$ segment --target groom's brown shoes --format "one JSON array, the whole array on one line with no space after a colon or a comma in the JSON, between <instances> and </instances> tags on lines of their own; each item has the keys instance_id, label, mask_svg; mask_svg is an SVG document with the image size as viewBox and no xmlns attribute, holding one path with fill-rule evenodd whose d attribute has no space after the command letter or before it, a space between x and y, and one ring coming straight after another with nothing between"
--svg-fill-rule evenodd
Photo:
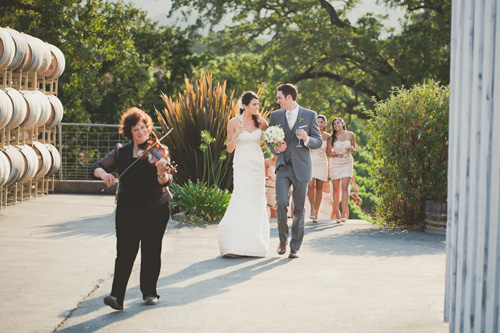
<instances>
[{"instance_id":1,"label":"groom's brown shoes","mask_svg":"<svg viewBox=\"0 0 500 333\"><path fill-rule=\"evenodd\" d=\"M287 242L280 242L279 247L278 245L277 251L278 255L282 255L286 253L286 248Z\"/></svg>"},{"instance_id":2,"label":"groom's brown shoes","mask_svg":"<svg viewBox=\"0 0 500 333\"><path fill-rule=\"evenodd\" d=\"M299 254L298 251L291 250L289 256L289 258L299 258Z\"/></svg>"}]
</instances>

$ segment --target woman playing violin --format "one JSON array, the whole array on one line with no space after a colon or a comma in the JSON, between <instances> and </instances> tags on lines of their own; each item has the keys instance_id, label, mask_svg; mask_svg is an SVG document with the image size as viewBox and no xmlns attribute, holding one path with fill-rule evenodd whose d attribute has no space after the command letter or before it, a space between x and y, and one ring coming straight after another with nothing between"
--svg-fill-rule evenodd
<instances>
[{"instance_id":1,"label":"woman playing violin","mask_svg":"<svg viewBox=\"0 0 500 333\"><path fill-rule=\"evenodd\" d=\"M120 175L119 185L116 196L117 209L115 218L117 243L117 254L115 262L114 276L111 294L104 298L104 303L116 310L122 310L127 283L140 245L141 253L140 288L146 305L156 305L159 298L156 288L161 266L161 250L163 236L170 216L169 203L171 196L169 189L172 179L167 147L158 144L165 154L162 158L152 163L147 160L136 161L144 150L143 144L147 144L153 125L151 117L140 109L134 107L127 110L120 119L120 133L132 142L123 145L119 144L105 157L93 165L92 172L93 177L103 179L107 187L112 186L117 181L111 172L116 170ZM136 163L126 170L135 160Z\"/></svg>"}]
</instances>

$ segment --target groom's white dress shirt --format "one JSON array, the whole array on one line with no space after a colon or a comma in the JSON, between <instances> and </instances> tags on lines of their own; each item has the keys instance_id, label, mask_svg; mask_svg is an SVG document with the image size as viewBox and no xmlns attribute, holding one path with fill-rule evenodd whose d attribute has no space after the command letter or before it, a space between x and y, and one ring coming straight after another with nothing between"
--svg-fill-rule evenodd
<instances>
[{"instance_id":1,"label":"groom's white dress shirt","mask_svg":"<svg viewBox=\"0 0 500 333\"><path fill-rule=\"evenodd\" d=\"M296 121L298 116L298 112L300 107L298 104L297 107L292 110L286 110L286 115L288 123L290 129L293 129L293 127Z\"/></svg>"},{"instance_id":2,"label":"groom's white dress shirt","mask_svg":"<svg viewBox=\"0 0 500 333\"><path fill-rule=\"evenodd\" d=\"M297 119L300 106L298 105L292 110L286 110L286 116L288 124L290 129L293 129L293 127ZM307 146L308 140L309 142L309 138L308 136L306 140L304 140L304 144Z\"/></svg>"}]
</instances>

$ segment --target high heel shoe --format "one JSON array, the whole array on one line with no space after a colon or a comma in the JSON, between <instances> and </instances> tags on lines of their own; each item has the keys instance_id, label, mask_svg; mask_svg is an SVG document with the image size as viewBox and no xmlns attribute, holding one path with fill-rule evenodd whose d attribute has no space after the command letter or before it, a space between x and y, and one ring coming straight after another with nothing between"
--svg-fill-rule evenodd
<instances>
[{"instance_id":1,"label":"high heel shoe","mask_svg":"<svg viewBox=\"0 0 500 333\"><path fill-rule=\"evenodd\" d=\"M354 193L351 193L351 195L353 198L355 202L358 206L361 206L363 200L361 198L356 192L352 192Z\"/></svg>"}]
</instances>

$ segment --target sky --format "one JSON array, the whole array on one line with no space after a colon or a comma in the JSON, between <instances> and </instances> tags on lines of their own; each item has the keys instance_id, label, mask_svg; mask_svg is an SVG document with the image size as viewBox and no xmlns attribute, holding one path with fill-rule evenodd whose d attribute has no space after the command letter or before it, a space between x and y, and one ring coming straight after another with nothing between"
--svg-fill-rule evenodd
<instances>
[{"instance_id":1,"label":"sky","mask_svg":"<svg viewBox=\"0 0 500 333\"><path fill-rule=\"evenodd\" d=\"M399 24L398 20L404 16L404 11L388 8L383 4L377 4L377 0L362 0L360 5L358 5L349 15L350 22L356 22L357 18L368 12L372 12L376 14L383 14L381 15L389 14L389 19L386 23L386 27L394 27L399 31ZM171 6L171 0L122 0L126 3L132 3L134 7L140 8L147 12L150 19L157 21L162 25L169 25L175 22L175 18L168 19L167 16ZM342 5L342 1L329 1L337 8ZM185 27L185 23L177 22L180 26ZM120 0L109 0L113 2L117 2Z\"/></svg>"}]
</instances>

